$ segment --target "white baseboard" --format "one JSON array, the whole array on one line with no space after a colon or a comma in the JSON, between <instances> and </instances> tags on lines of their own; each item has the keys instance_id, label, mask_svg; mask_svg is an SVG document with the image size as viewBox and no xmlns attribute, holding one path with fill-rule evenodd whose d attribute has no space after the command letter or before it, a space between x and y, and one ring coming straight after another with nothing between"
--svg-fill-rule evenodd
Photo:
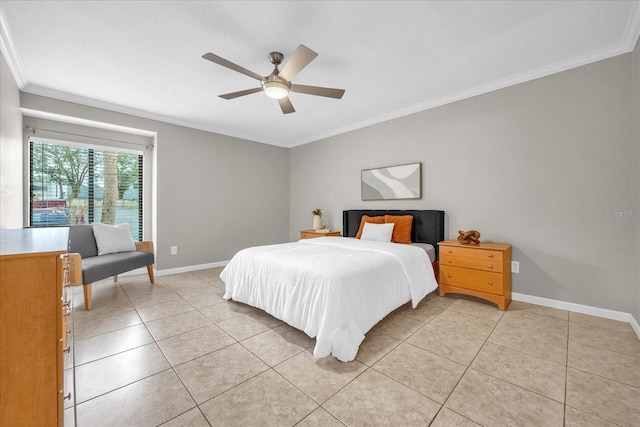
<instances>
[{"instance_id":1,"label":"white baseboard","mask_svg":"<svg viewBox=\"0 0 640 427\"><path fill-rule=\"evenodd\" d=\"M629 323L640 340L640 326L635 318L629 313L612 310L589 306L568 302L540 297L517 293L512 293L512 300L530 303L547 307L565 310L624 322Z\"/></svg>"},{"instance_id":2,"label":"white baseboard","mask_svg":"<svg viewBox=\"0 0 640 427\"><path fill-rule=\"evenodd\" d=\"M182 273L195 271L212 268L225 266L229 263L228 259L227 261L222 261L205 264L195 265L177 268L160 270L156 270L155 273L158 276L162 276Z\"/></svg>"}]
</instances>

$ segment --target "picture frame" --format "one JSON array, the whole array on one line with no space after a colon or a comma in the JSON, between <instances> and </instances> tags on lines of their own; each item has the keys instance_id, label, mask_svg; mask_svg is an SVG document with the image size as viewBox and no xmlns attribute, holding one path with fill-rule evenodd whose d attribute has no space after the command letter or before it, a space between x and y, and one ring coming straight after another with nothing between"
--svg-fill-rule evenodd
<instances>
[{"instance_id":1,"label":"picture frame","mask_svg":"<svg viewBox=\"0 0 640 427\"><path fill-rule=\"evenodd\" d=\"M361 195L363 201L382 200L421 199L422 195L421 187L422 177L421 162L361 170Z\"/></svg>"}]
</instances>

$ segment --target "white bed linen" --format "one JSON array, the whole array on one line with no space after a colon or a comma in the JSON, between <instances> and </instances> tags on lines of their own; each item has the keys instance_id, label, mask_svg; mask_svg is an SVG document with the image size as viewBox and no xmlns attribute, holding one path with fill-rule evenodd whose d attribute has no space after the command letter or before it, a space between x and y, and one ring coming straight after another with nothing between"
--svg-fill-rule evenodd
<instances>
[{"instance_id":1,"label":"white bed linen","mask_svg":"<svg viewBox=\"0 0 640 427\"><path fill-rule=\"evenodd\" d=\"M423 249L408 245L335 237L323 237L290 243L248 248L237 253L220 274L226 285L225 299L232 299L261 309L316 338L314 357L322 357L332 354L341 361L349 361L354 359L366 332L390 312L411 299L414 309L423 297L438 287L429 258Z\"/></svg>"}]
</instances>

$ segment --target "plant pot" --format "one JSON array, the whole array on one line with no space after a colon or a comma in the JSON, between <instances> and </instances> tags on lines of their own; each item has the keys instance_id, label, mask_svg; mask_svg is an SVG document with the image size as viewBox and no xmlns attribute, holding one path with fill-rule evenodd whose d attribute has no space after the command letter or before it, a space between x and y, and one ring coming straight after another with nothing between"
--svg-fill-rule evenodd
<instances>
[{"instance_id":1,"label":"plant pot","mask_svg":"<svg viewBox=\"0 0 640 427\"><path fill-rule=\"evenodd\" d=\"M321 227L321 217L318 215L314 215L313 220L313 228L314 230L322 228Z\"/></svg>"}]
</instances>

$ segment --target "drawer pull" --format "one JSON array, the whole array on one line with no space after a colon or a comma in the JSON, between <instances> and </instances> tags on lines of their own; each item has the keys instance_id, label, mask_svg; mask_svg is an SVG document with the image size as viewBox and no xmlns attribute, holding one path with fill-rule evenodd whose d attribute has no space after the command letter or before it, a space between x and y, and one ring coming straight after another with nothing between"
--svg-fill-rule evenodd
<instances>
[{"instance_id":1,"label":"drawer pull","mask_svg":"<svg viewBox=\"0 0 640 427\"><path fill-rule=\"evenodd\" d=\"M64 353L70 354L71 346L72 345L68 345L66 349L63 350Z\"/></svg>"},{"instance_id":2,"label":"drawer pull","mask_svg":"<svg viewBox=\"0 0 640 427\"><path fill-rule=\"evenodd\" d=\"M452 252L452 250L450 249L446 251L448 252L447 253L451 254Z\"/></svg>"},{"instance_id":3,"label":"drawer pull","mask_svg":"<svg viewBox=\"0 0 640 427\"><path fill-rule=\"evenodd\" d=\"M452 275L451 274L447 274L448 279L449 278L452 278Z\"/></svg>"},{"instance_id":4,"label":"drawer pull","mask_svg":"<svg viewBox=\"0 0 640 427\"><path fill-rule=\"evenodd\" d=\"M63 400L71 400L71 392L70 392L66 395L64 395Z\"/></svg>"},{"instance_id":5,"label":"drawer pull","mask_svg":"<svg viewBox=\"0 0 640 427\"><path fill-rule=\"evenodd\" d=\"M488 263L487 268L492 269L493 269L493 265L489 264Z\"/></svg>"},{"instance_id":6,"label":"drawer pull","mask_svg":"<svg viewBox=\"0 0 640 427\"><path fill-rule=\"evenodd\" d=\"M489 258L493 258L494 255L491 253L489 253L488 256Z\"/></svg>"},{"instance_id":7,"label":"drawer pull","mask_svg":"<svg viewBox=\"0 0 640 427\"><path fill-rule=\"evenodd\" d=\"M448 263L452 263L452 260L450 259L447 260Z\"/></svg>"},{"instance_id":8,"label":"drawer pull","mask_svg":"<svg viewBox=\"0 0 640 427\"><path fill-rule=\"evenodd\" d=\"M488 281L488 285L493 285L493 282L492 281Z\"/></svg>"}]
</instances>

